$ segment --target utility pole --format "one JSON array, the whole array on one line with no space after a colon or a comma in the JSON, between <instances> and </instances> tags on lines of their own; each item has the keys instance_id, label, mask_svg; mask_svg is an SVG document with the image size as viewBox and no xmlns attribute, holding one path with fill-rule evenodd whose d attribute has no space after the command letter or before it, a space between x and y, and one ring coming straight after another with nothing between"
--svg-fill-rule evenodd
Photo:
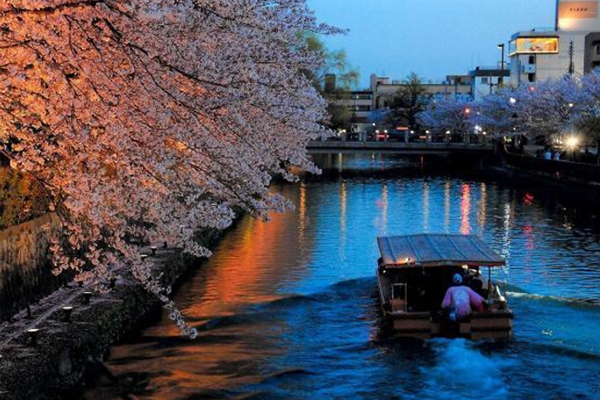
<instances>
[{"instance_id":1,"label":"utility pole","mask_svg":"<svg viewBox=\"0 0 600 400\"><path fill-rule=\"evenodd\" d=\"M497 47L501 50L501 66L500 71L501 69L501 75L498 79L498 87L499 89L502 88L503 84L504 64L505 64L504 57L504 47L505 47L504 43L500 43Z\"/></svg>"}]
</instances>

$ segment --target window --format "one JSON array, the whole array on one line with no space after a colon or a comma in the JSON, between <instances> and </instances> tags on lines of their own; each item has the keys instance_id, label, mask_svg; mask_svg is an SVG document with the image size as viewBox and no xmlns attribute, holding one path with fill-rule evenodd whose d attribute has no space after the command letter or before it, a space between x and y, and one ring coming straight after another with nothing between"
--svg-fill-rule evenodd
<instances>
[{"instance_id":1,"label":"window","mask_svg":"<svg viewBox=\"0 0 600 400\"><path fill-rule=\"evenodd\" d=\"M481 79L481 83L484 84L488 84L489 82L489 78L487 77L482 77Z\"/></svg>"},{"instance_id":2,"label":"window","mask_svg":"<svg viewBox=\"0 0 600 400\"><path fill-rule=\"evenodd\" d=\"M368 93L366 94L362 94L362 93L360 94L355 94L351 97L354 99L361 99L363 100L372 99L372 94Z\"/></svg>"},{"instance_id":3,"label":"window","mask_svg":"<svg viewBox=\"0 0 600 400\"><path fill-rule=\"evenodd\" d=\"M534 55L530 55L529 58L529 64L535 64L536 62L536 57Z\"/></svg>"}]
</instances>

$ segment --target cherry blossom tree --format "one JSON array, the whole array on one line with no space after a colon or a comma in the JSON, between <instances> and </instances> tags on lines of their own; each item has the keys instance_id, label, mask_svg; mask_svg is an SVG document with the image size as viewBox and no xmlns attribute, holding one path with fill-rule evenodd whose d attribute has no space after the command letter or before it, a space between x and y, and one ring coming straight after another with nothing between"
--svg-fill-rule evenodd
<instances>
[{"instance_id":1,"label":"cherry blossom tree","mask_svg":"<svg viewBox=\"0 0 600 400\"><path fill-rule=\"evenodd\" d=\"M580 100L577 106L579 110L578 117L575 123L576 127L585 134L586 138L595 144L597 149L596 163L600 165L600 73L594 72L584 76L581 81L581 95Z\"/></svg>"},{"instance_id":2,"label":"cherry blossom tree","mask_svg":"<svg viewBox=\"0 0 600 400\"><path fill-rule=\"evenodd\" d=\"M463 101L452 97L448 97L429 103L427 108L416 116L418 123L439 133L449 133L455 136L462 136L465 140L470 133L473 125L470 121L473 111L473 103Z\"/></svg>"},{"instance_id":3,"label":"cherry blossom tree","mask_svg":"<svg viewBox=\"0 0 600 400\"><path fill-rule=\"evenodd\" d=\"M471 122L476 125L480 126L483 130L497 138L501 137L514 135L517 131L519 124L519 120L516 107L516 100L512 89L508 88L504 88L498 92L487 95L478 100L474 106L475 112L472 113Z\"/></svg>"},{"instance_id":4,"label":"cherry blossom tree","mask_svg":"<svg viewBox=\"0 0 600 400\"><path fill-rule=\"evenodd\" d=\"M1 152L15 168L35 178L42 185L63 225L52 246L57 271L74 268L82 279L99 284L126 270L164 301L172 319L193 337L168 295L170 288L163 288L146 263L140 261L139 250L125 239L133 235L153 242L166 241L195 255L205 256L211 253L193 240L194 232L203 228L223 229L231 224L236 207L258 218L290 205L279 195L269 193L268 186L274 174L294 180L294 169L318 171L305 156L305 143L327 133L317 122L324 119L325 103L302 72L319 67L322 60L307 48L298 32L335 33L336 29L318 24L303 0L5 0L0 3L0 134Z\"/></svg>"},{"instance_id":5,"label":"cherry blossom tree","mask_svg":"<svg viewBox=\"0 0 600 400\"><path fill-rule=\"evenodd\" d=\"M544 136L548 142L572 130L574 122L580 109L582 94L579 81L569 74L558 80L542 82L534 86L523 85L517 88L512 92L512 96L515 100L514 106L515 112L518 117L519 131L529 137Z\"/></svg>"}]
</instances>

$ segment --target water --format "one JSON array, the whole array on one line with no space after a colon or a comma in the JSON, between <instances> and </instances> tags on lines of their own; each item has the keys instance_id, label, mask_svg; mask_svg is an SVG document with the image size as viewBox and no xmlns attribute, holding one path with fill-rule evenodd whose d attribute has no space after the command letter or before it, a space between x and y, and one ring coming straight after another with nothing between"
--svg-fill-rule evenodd
<instances>
[{"instance_id":1,"label":"water","mask_svg":"<svg viewBox=\"0 0 600 400\"><path fill-rule=\"evenodd\" d=\"M600 227L596 208L567 201L541 188L483 180L464 174L421 173L429 161L370 155L320 156L317 161L328 169L322 179L277 188L296 203L296 211L274 216L269 224L244 218L217 248L213 258L199 266L178 289L174 297L191 324L197 327L201 335L195 342L180 337L176 328L164 318L131 340L113 347L105 366L114 378L102 377L83 395L87 398L145 398L168 399L229 398L293 399L300 398L496 399L531 398L558 399L600 399ZM509 300L515 315L513 340L502 343L474 342L463 340L398 341L389 337L379 318L374 272L378 253L375 236L418 232L471 233L479 235L507 260L507 267L496 270L494 278L508 281Z\"/></svg>"}]
</instances>

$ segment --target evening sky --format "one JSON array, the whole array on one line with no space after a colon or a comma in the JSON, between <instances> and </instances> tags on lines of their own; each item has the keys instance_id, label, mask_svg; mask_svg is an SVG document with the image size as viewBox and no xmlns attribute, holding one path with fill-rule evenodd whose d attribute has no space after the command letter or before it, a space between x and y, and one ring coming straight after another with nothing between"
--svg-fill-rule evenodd
<instances>
[{"instance_id":1,"label":"evening sky","mask_svg":"<svg viewBox=\"0 0 600 400\"><path fill-rule=\"evenodd\" d=\"M346 36L327 37L325 41L329 49L346 49L349 63L360 71L360 88L367 87L371 72L401 80L412 70L427 80L442 81L446 75L464 74L478 66L499 65L501 51L496 47L500 43L507 43L513 33L537 27L553 27L555 15L555 0L308 0L309 5L315 12L320 21L351 30Z\"/></svg>"}]
</instances>

